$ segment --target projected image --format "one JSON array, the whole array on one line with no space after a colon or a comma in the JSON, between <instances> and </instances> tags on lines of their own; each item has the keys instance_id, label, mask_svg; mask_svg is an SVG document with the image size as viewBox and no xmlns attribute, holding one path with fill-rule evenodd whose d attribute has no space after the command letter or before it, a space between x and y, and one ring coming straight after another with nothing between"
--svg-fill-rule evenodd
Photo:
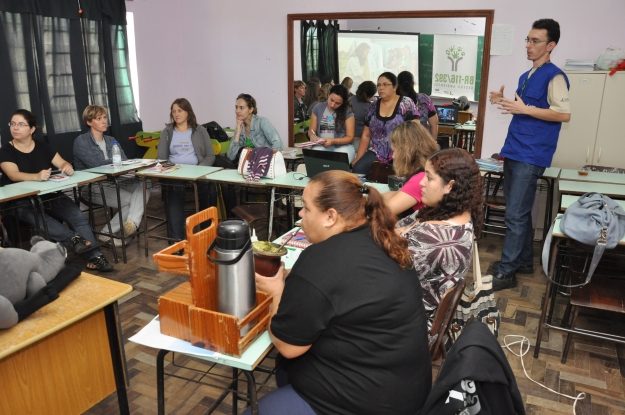
<instances>
[{"instance_id":1,"label":"projected image","mask_svg":"<svg viewBox=\"0 0 625 415\"><path fill-rule=\"evenodd\" d=\"M338 46L339 78L350 77L355 81L350 92L355 93L360 83L369 80L376 82L379 75L387 71L397 74L405 70L410 71L414 76L416 82L418 82L418 58L419 34L414 34L378 32L338 31ZM417 83L414 88L418 91Z\"/></svg>"}]
</instances>

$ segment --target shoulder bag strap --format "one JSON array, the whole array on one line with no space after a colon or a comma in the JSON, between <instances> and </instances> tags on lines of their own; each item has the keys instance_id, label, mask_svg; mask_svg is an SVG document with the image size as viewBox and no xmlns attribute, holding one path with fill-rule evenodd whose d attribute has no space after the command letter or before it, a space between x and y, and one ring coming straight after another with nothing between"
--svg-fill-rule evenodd
<instances>
[{"instance_id":1,"label":"shoulder bag strap","mask_svg":"<svg viewBox=\"0 0 625 415\"><path fill-rule=\"evenodd\" d=\"M245 166L249 159L251 154L252 148L246 147L247 151L246 152L245 158L243 160L241 164L241 174L244 179L245 177Z\"/></svg>"}]
</instances>

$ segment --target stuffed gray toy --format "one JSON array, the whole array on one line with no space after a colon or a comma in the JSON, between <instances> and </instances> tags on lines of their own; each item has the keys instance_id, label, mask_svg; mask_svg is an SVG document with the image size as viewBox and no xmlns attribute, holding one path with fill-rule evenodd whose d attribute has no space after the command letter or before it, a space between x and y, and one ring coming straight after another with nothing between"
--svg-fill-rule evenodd
<instances>
[{"instance_id":1,"label":"stuffed gray toy","mask_svg":"<svg viewBox=\"0 0 625 415\"><path fill-rule=\"evenodd\" d=\"M67 252L62 244L48 241L36 235L31 240L32 247L30 251L14 248L8 248L0 250L0 329L8 328L13 326L22 319L20 311L16 309L16 303L29 308L29 314L33 312L32 305L36 303L38 308L58 298L58 294L54 286L48 285L57 275L64 266ZM38 299L29 304L26 299Z\"/></svg>"}]
</instances>

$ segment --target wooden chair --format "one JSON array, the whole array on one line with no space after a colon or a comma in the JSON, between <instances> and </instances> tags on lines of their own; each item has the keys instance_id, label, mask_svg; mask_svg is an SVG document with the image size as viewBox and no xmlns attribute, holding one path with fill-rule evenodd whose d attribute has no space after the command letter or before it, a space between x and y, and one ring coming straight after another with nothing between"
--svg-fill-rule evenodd
<instances>
[{"instance_id":1,"label":"wooden chair","mask_svg":"<svg viewBox=\"0 0 625 415\"><path fill-rule=\"evenodd\" d=\"M625 336L618 332L620 326L613 313L621 314L620 321L625 313L625 257L624 246L617 246L612 252L604 254L590 282L584 286L569 289L569 300L563 316L561 326L557 326L551 322L553 311L556 306L553 294L558 288L553 282L548 282L545 297L545 304L539 322L534 357L537 358L540 350L543 333L545 329L568 333L563 349L561 362L565 364L574 334L625 344ZM574 285L583 283L586 277L588 268L593 252L592 247L573 241L568 241L569 245L557 242L552 251L550 262L550 278L560 284ZM601 320L594 315L610 313L606 318L605 327L609 327L608 332L601 331L601 327L578 326L579 313L584 311L592 311L593 317L588 323L593 324Z\"/></svg>"},{"instance_id":2,"label":"wooden chair","mask_svg":"<svg viewBox=\"0 0 625 415\"><path fill-rule=\"evenodd\" d=\"M574 334L578 334L615 342L625 345L625 337L608 333L602 333L595 330L587 330L576 326L577 320L581 310L596 310L602 312L619 313L625 316L625 279L621 276L624 270L620 269L620 275L615 278L608 275L601 275L600 269L594 274L590 283L583 287L571 289L569 301L564 315L563 326L567 321L572 311L567 338L563 350L561 362L565 364ZM573 262L570 283L575 284L583 283L587 274L584 269L580 271Z\"/></svg>"},{"instance_id":3,"label":"wooden chair","mask_svg":"<svg viewBox=\"0 0 625 415\"><path fill-rule=\"evenodd\" d=\"M393 166L390 164L383 163L378 161L374 161L372 165L371 169L367 177L368 180L372 182L388 184L388 176L395 174Z\"/></svg>"},{"instance_id":4,"label":"wooden chair","mask_svg":"<svg viewBox=\"0 0 625 415\"><path fill-rule=\"evenodd\" d=\"M433 322L429 332L430 336L438 335L435 342L430 348L430 355L432 360L436 360L442 353L444 359L446 356L445 346L443 341L446 334L452 339L450 332L451 321L458 306L466 285L466 277L453 287L445 292L435 313Z\"/></svg>"},{"instance_id":5,"label":"wooden chair","mask_svg":"<svg viewBox=\"0 0 625 415\"><path fill-rule=\"evenodd\" d=\"M484 207L484 221L482 230L482 234L492 234L504 236L506 231L506 227L504 222L504 218L506 206L506 201L504 196L498 195L499 191L502 187L504 178L502 173L489 173L484 174L484 182L485 192L483 205Z\"/></svg>"}]
</instances>

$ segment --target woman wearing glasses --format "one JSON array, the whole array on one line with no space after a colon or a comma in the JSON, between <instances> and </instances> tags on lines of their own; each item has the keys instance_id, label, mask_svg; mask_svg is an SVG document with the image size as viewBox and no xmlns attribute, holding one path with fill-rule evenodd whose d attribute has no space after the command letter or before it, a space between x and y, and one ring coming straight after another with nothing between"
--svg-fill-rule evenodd
<instances>
[{"instance_id":1,"label":"woman wearing glasses","mask_svg":"<svg viewBox=\"0 0 625 415\"><path fill-rule=\"evenodd\" d=\"M268 119L257 115L257 106L256 101L250 94L240 94L237 98L235 106L236 123L235 132L228 149L227 155L230 160L235 160L243 147L266 147L281 151L283 148L283 144L277 131Z\"/></svg>"},{"instance_id":2,"label":"woman wearing glasses","mask_svg":"<svg viewBox=\"0 0 625 415\"><path fill-rule=\"evenodd\" d=\"M358 152L353 167L353 172L368 175L375 160L388 164L393 157L390 141L390 133L396 126L405 121L418 120L419 114L414 102L408 97L402 95L402 91L398 84L397 78L392 72L384 72L379 77L377 83L378 94L380 98L372 102L366 115L363 131Z\"/></svg>"},{"instance_id":3,"label":"woman wearing glasses","mask_svg":"<svg viewBox=\"0 0 625 415\"><path fill-rule=\"evenodd\" d=\"M2 173L1 185L30 181L46 181L50 178L52 169L58 169L65 175L71 176L75 173L71 164L64 160L52 146L42 141L32 139L36 128L36 116L29 111L21 108L13 113L9 126L13 139L0 149L0 167ZM61 192L43 195L46 222L50 239L60 242L72 248L76 254L88 253L89 261L87 265L87 269L107 272L114 268L97 248L90 250L89 246L95 246L96 241L88 222L83 214L75 203ZM39 232L43 233L43 218L35 219L35 213L30 202L24 199L16 201L17 213L19 218L34 227L38 223L40 228ZM67 223L69 227L64 226L61 222Z\"/></svg>"},{"instance_id":4,"label":"woman wearing glasses","mask_svg":"<svg viewBox=\"0 0 625 415\"><path fill-rule=\"evenodd\" d=\"M316 145L311 148L316 150L347 153L350 164L353 160L355 155L354 147L351 144L354 138L355 122L351 104L348 98L348 89L343 85L336 85L331 88L329 96L326 102L319 103L314 109L311 116L310 128L308 134L311 141L315 141L324 140L322 145Z\"/></svg>"}]
</instances>

